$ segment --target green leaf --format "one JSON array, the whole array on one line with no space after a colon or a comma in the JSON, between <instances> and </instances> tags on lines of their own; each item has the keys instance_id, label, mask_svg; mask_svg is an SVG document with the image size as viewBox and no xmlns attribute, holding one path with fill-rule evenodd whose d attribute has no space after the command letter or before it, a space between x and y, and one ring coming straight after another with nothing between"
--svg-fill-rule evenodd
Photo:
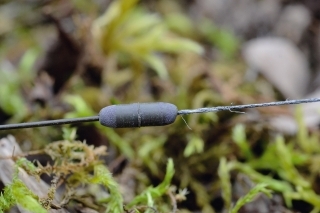
<instances>
[{"instance_id":1,"label":"green leaf","mask_svg":"<svg viewBox=\"0 0 320 213\"><path fill-rule=\"evenodd\" d=\"M125 58L135 63L138 62L146 65L154 69L161 78L165 79L168 75L164 61L160 54L164 52L169 53L194 52L201 55L204 51L203 48L195 42L186 38L182 38L172 33L160 16L149 13L139 5L137 5L137 0L122 0L118 1L114 1L103 15L94 22L92 30L95 38L105 55L116 55L119 62L121 58Z\"/></svg>"},{"instance_id":2,"label":"green leaf","mask_svg":"<svg viewBox=\"0 0 320 213\"><path fill-rule=\"evenodd\" d=\"M248 176L255 182L261 183L262 182L268 184L269 188L275 191L278 191L284 193L288 193L293 192L293 189L291 185L286 181L279 180L275 179L270 176L264 175L258 172L252 168L248 165L243 163L236 162L233 162L229 163L230 168L237 170L247 175Z\"/></svg>"},{"instance_id":3,"label":"green leaf","mask_svg":"<svg viewBox=\"0 0 320 213\"><path fill-rule=\"evenodd\" d=\"M6 210L9 210L12 206L17 205L21 206L22 208L35 213L46 213L47 211L42 206L39 201L39 198L30 190L29 190L23 182L17 178L14 178L12 183L8 185L4 188L4 192L0 196L0 212L2 212Z\"/></svg>"},{"instance_id":4,"label":"green leaf","mask_svg":"<svg viewBox=\"0 0 320 213\"><path fill-rule=\"evenodd\" d=\"M224 157L220 159L220 162L218 170L218 174L220 179L222 191L222 197L224 201L226 210L227 209L230 209L231 205L232 191L231 193L232 189L230 181L230 169L225 158Z\"/></svg>"},{"instance_id":5,"label":"green leaf","mask_svg":"<svg viewBox=\"0 0 320 213\"><path fill-rule=\"evenodd\" d=\"M184 150L184 156L187 157L188 157L194 154L198 154L203 152L204 146L204 142L202 138L194 134L192 134L188 141L188 143L185 149Z\"/></svg>"},{"instance_id":6,"label":"green leaf","mask_svg":"<svg viewBox=\"0 0 320 213\"><path fill-rule=\"evenodd\" d=\"M43 208L38 199L22 182L23 181L15 181L12 186L12 192L13 196L16 200L17 204L21 206L23 208L29 211L36 213L45 213L48 211Z\"/></svg>"},{"instance_id":7,"label":"green leaf","mask_svg":"<svg viewBox=\"0 0 320 213\"><path fill-rule=\"evenodd\" d=\"M142 58L148 63L148 64L150 67L154 69L159 76L159 77L163 79L167 79L168 77L168 73L166 68L163 62L158 56L149 54L150 55L148 55Z\"/></svg>"},{"instance_id":8,"label":"green leaf","mask_svg":"<svg viewBox=\"0 0 320 213\"><path fill-rule=\"evenodd\" d=\"M253 153L252 153L249 145L246 138L245 126L242 124L238 124L233 128L232 133L232 137L233 141L237 144L245 158L250 160L251 159L253 158Z\"/></svg>"},{"instance_id":9,"label":"green leaf","mask_svg":"<svg viewBox=\"0 0 320 213\"><path fill-rule=\"evenodd\" d=\"M258 184L252 189L243 197L242 197L238 200L236 204L233 208L230 213L237 213L240 209L241 207L250 202L253 201L253 200L258 194L262 192L263 193L270 197L272 196L271 191L272 190L267 189L267 187L268 185L264 183L259 183L261 184Z\"/></svg>"},{"instance_id":10,"label":"green leaf","mask_svg":"<svg viewBox=\"0 0 320 213\"><path fill-rule=\"evenodd\" d=\"M116 146L123 155L130 159L133 159L135 155L135 151L133 149L129 144L128 141L121 137L116 133L114 129L110 128L106 128L98 123L97 124L97 128L99 128L103 134L107 135L106 136L114 146Z\"/></svg>"},{"instance_id":11,"label":"green leaf","mask_svg":"<svg viewBox=\"0 0 320 213\"><path fill-rule=\"evenodd\" d=\"M159 174L159 163L157 159L161 159L163 156L163 147L166 141L167 141L167 137L166 137L162 135L159 135L156 137L147 136L141 139L141 143L139 145L139 149L136 156L138 156L142 159L144 164L150 169L151 173L155 175Z\"/></svg>"},{"instance_id":12,"label":"green leaf","mask_svg":"<svg viewBox=\"0 0 320 213\"><path fill-rule=\"evenodd\" d=\"M166 14L165 20L168 27L168 28L173 30L174 31L184 35L192 35L194 31L194 28L191 21L189 17L184 14L180 13L171 13L167 15Z\"/></svg>"},{"instance_id":13,"label":"green leaf","mask_svg":"<svg viewBox=\"0 0 320 213\"><path fill-rule=\"evenodd\" d=\"M197 54L203 54L204 50L200 45L193 41L189 39L176 37L177 38L168 37L167 39L162 42L160 42L156 44L156 48L157 50L171 53L191 52L193 52Z\"/></svg>"},{"instance_id":14,"label":"green leaf","mask_svg":"<svg viewBox=\"0 0 320 213\"><path fill-rule=\"evenodd\" d=\"M297 186L300 186L306 188L311 188L310 183L303 178L295 167L293 163L293 159L291 154L291 150L285 144L284 139L281 135L276 138L276 146L277 154L279 159L278 162L281 168L278 172L281 177L293 183Z\"/></svg>"},{"instance_id":15,"label":"green leaf","mask_svg":"<svg viewBox=\"0 0 320 213\"><path fill-rule=\"evenodd\" d=\"M127 206L130 208L137 204L143 204L145 205L149 203L147 202L151 202L149 198L150 194L153 200L158 198L165 194L167 191L169 187L175 171L174 172L174 167L172 159L169 159L167 164L166 173L165 177L162 183L156 187L150 187L143 192L139 195L134 198Z\"/></svg>"},{"instance_id":16,"label":"green leaf","mask_svg":"<svg viewBox=\"0 0 320 213\"><path fill-rule=\"evenodd\" d=\"M35 77L36 72L35 71L33 68L34 65L39 55L39 51L35 49L28 49L24 54L19 64L19 69L18 67L20 81L32 81Z\"/></svg>"},{"instance_id":17,"label":"green leaf","mask_svg":"<svg viewBox=\"0 0 320 213\"><path fill-rule=\"evenodd\" d=\"M108 188L110 192L110 196L108 200L108 204L106 212L118 213L122 213L123 211L123 198L120 192L119 186L118 186L117 182L113 179L112 175L104 165L95 165L94 168L94 176L87 182L92 183L101 184Z\"/></svg>"},{"instance_id":18,"label":"green leaf","mask_svg":"<svg viewBox=\"0 0 320 213\"><path fill-rule=\"evenodd\" d=\"M64 99L64 101L68 103L74 107L74 111L72 112L66 113L65 118L75 118L91 116L95 115L95 113L88 104L84 101L82 97L78 95L67 95Z\"/></svg>"},{"instance_id":19,"label":"green leaf","mask_svg":"<svg viewBox=\"0 0 320 213\"><path fill-rule=\"evenodd\" d=\"M200 30L205 37L223 53L223 55L229 58L233 57L238 50L239 48L239 41L233 33L227 30L216 27L213 22L207 19L203 19L205 20L202 20L200 26Z\"/></svg>"},{"instance_id":20,"label":"green leaf","mask_svg":"<svg viewBox=\"0 0 320 213\"><path fill-rule=\"evenodd\" d=\"M71 141L74 141L76 138L76 134L77 130L78 129L74 128L63 127L62 129L63 135L63 139Z\"/></svg>"}]
</instances>

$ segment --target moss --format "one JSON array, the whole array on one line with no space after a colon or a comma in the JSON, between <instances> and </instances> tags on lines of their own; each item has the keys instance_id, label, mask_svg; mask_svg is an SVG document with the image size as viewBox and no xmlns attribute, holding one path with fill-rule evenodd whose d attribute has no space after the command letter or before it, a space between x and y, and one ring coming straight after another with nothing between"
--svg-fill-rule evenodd
<instances>
[{"instance_id":1,"label":"moss","mask_svg":"<svg viewBox=\"0 0 320 213\"><path fill-rule=\"evenodd\" d=\"M3 193L1 193L0 198L0 212L3 212L8 210L13 206L17 205L23 208L32 212L39 213L43 213L47 212L45 208L41 205L39 197L34 194L18 177L19 168L17 164L15 173L11 184L5 186ZM25 160L20 160L19 163L25 163L28 161L24 159ZM33 166L31 170L35 170Z\"/></svg>"},{"instance_id":2,"label":"moss","mask_svg":"<svg viewBox=\"0 0 320 213\"><path fill-rule=\"evenodd\" d=\"M52 183L46 198L39 199L31 193L29 198L46 209L52 208L52 199L60 182L67 186L61 207L75 208L79 205L92 208L98 211L158 212L168 212L174 209L172 203L182 201L178 208L185 212L192 211L212 212L227 211L237 212L240 207L253 200L257 193L270 191L282 195L285 208L292 208L295 200L306 202L312 206L315 213L319 208L319 187L318 183L320 158L319 133L308 131L303 122L301 109L297 108L295 114L299 127L298 135L291 137L279 134L262 121L272 113L280 113L272 108L259 109L259 121L248 120L249 115L230 112L225 112L184 116L186 123L179 116L173 125L153 128L125 129L112 129L103 127L98 123L82 124L78 141L75 129L56 127L39 128L13 132L19 141L32 140L30 150L42 149L33 153L49 155L52 159L52 164L31 162L21 157L16 163L30 175L38 178L43 174L52 175L60 181ZM261 102L267 99L276 100L276 93L270 83L260 77L254 82L247 82L243 80L246 67L238 55L241 40L226 29L219 28L208 19L197 20L189 17L190 7L181 3L186 1L157 1L113 0L105 11L93 2L77 0L70 3L72 16L65 19L74 23L74 35L83 48L83 56L78 65L79 71L60 93L41 107L29 102L32 84L35 77L31 67L39 54L31 47L16 51L16 46L25 46L26 40L39 38L29 32L17 37L10 34L2 36L1 52L25 52L15 72L0 72L0 110L10 115L12 121L29 121L97 115L101 108L113 104L160 101L173 103L180 109ZM240 200L234 200L233 183L236 174L244 174L257 186ZM3 189L0 208L6 209L19 202L11 193L12 184ZM32 14L44 12L40 6L32 10ZM98 83L90 84L89 76L94 76ZM109 168L103 160L107 159L112 161ZM183 191L178 188L188 189L188 196ZM98 147L86 144L84 139ZM12 60L5 58L1 56L1 61ZM48 8L56 9L56 3ZM90 131L82 131L90 126ZM172 161L176 165L173 171ZM174 183L176 190L171 189ZM28 31L34 31L36 26Z\"/></svg>"},{"instance_id":3,"label":"moss","mask_svg":"<svg viewBox=\"0 0 320 213\"><path fill-rule=\"evenodd\" d=\"M52 143L48 145L44 150L36 152L37 153L43 152L48 154L54 161L53 165L49 165L43 166L39 164L36 166L25 158L19 158L16 163L16 174L11 184L5 187L3 194L0 197L0 211L3 212L11 207L15 205L19 205L25 209L35 212L44 212L52 207L52 203L57 187L57 180L63 178L69 190L92 185L101 185L110 192L108 198L97 200L93 201L105 206L106 212L111 212L120 213L124 211L124 205L127 208L139 208L142 206L148 206L154 208L158 207L153 203L167 193L169 189L174 173L174 167L173 162L170 158L167 165L166 174L163 182L156 187L150 187L135 197L129 204L125 204L117 182L105 165L100 163L99 156L106 154L106 149L102 147L96 148L87 145L78 141L70 141L66 140ZM55 176L49 189L47 197L39 199L36 195L29 190L18 177L18 168L22 168L30 175L39 178L40 175L44 173ZM74 199L73 195L65 191L64 200L70 200ZM68 202L62 204L67 206ZM182 192L180 196L184 196Z\"/></svg>"}]
</instances>

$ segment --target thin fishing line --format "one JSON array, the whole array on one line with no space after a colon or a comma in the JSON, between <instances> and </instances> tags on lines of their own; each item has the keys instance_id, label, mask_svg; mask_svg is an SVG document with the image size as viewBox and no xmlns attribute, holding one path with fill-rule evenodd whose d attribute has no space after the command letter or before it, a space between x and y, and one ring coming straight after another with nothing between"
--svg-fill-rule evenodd
<instances>
[{"instance_id":1,"label":"thin fishing line","mask_svg":"<svg viewBox=\"0 0 320 213\"><path fill-rule=\"evenodd\" d=\"M99 116L92 116L90 117L77 118L65 119L52 120L33 122L24 123L12 124L0 125L0 130L18 129L25 128L32 128L37 127L50 126L67 124L71 124L87 122L99 121Z\"/></svg>"},{"instance_id":2,"label":"thin fishing line","mask_svg":"<svg viewBox=\"0 0 320 213\"><path fill-rule=\"evenodd\" d=\"M232 112L240 114L244 114L246 112L238 111L234 111L230 109L228 110L231 112ZM234 103L231 103L231 107L233 104Z\"/></svg>"},{"instance_id":3,"label":"thin fishing line","mask_svg":"<svg viewBox=\"0 0 320 213\"><path fill-rule=\"evenodd\" d=\"M223 111L228 111L245 109L249 108L268 107L274 106L289 105L293 105L307 103L320 102L320 98L312 98L310 99L290 100L274 102L263 103L253 104L242 105L226 106L209 107L207 108L189 109L179 110L178 113L178 115L182 115L200 113L205 113Z\"/></svg>"},{"instance_id":4,"label":"thin fishing line","mask_svg":"<svg viewBox=\"0 0 320 213\"><path fill-rule=\"evenodd\" d=\"M188 124L184 118L182 114L181 117L184 122L189 129L192 130L192 129Z\"/></svg>"},{"instance_id":5,"label":"thin fishing line","mask_svg":"<svg viewBox=\"0 0 320 213\"><path fill-rule=\"evenodd\" d=\"M178 115L184 115L198 113L205 113L223 111L227 111L241 113L245 113L236 110L252 108L300 104L307 103L320 102L320 98L309 98L311 99L290 100L264 103L241 105L222 106L203 108L178 110L174 104L160 102L152 103L139 103L127 104L113 105L105 107L100 111L99 115L95 116L79 118L52 120L24 123L0 125L0 130L4 130L26 128L60 125L65 124L73 124L78 123L99 121L101 125L113 128L127 128L151 126L164 126L173 123Z\"/></svg>"}]
</instances>

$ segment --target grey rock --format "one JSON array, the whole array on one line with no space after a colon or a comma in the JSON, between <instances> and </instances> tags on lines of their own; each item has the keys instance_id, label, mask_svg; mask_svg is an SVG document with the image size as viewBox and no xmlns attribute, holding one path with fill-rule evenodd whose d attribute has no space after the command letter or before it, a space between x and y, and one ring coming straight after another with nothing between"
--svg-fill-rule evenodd
<instances>
[{"instance_id":1,"label":"grey rock","mask_svg":"<svg viewBox=\"0 0 320 213\"><path fill-rule=\"evenodd\" d=\"M298 43L307 29L311 22L311 15L309 11L305 6L301 5L289 5L284 8L284 9L275 27L275 34L281 37L284 37L290 40L295 43Z\"/></svg>"},{"instance_id":2,"label":"grey rock","mask_svg":"<svg viewBox=\"0 0 320 213\"><path fill-rule=\"evenodd\" d=\"M211 19L218 27L222 27L234 32L237 36L242 37L255 37L258 35L265 35L273 29L274 22L276 23L281 6L279 1L275 0L266 0L262 1L258 0L197 0L191 8L191 15L197 19L204 17Z\"/></svg>"},{"instance_id":3,"label":"grey rock","mask_svg":"<svg viewBox=\"0 0 320 213\"><path fill-rule=\"evenodd\" d=\"M298 129L299 128L295 118L293 117L295 106L291 106L290 110L291 114L291 116L287 115L284 115L271 118L269 122L272 127L278 131L282 132L286 134L293 135L297 133ZM302 109L303 122L308 129L317 129L319 128L320 120L320 103L316 102L314 103L310 103L301 105ZM308 95L302 98L319 98L320 96L320 89L319 89Z\"/></svg>"},{"instance_id":4,"label":"grey rock","mask_svg":"<svg viewBox=\"0 0 320 213\"><path fill-rule=\"evenodd\" d=\"M253 39L245 44L243 50L243 56L251 71L260 73L273 85L282 93L285 98L294 99L302 98L307 92L308 86L310 79L310 73L307 61L303 53L291 42L283 38L271 37Z\"/></svg>"}]
</instances>

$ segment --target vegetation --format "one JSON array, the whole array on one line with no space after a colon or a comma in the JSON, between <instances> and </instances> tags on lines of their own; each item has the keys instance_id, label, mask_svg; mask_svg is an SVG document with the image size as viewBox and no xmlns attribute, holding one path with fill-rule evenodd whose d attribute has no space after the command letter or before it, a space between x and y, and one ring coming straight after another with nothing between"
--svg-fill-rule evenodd
<instances>
[{"instance_id":1,"label":"vegetation","mask_svg":"<svg viewBox=\"0 0 320 213\"><path fill-rule=\"evenodd\" d=\"M1 136L13 134L25 150L25 154L16 158L16 172L11 184L4 187L0 196L0 213L5 212L15 205L36 213L45 212L50 209L86 207L101 212L176 212L178 208L182 212L200 211L205 213L224 212L236 213L262 196L265 202L281 194L279 207L296 210L295 202L303 202L304 207L315 213L320 211L318 178L320 157L319 134L308 130L303 122L301 109L297 108L295 116L300 128L296 136L286 136L270 128L268 123L259 121L269 117L262 109L259 119L251 123L246 114L227 112L191 115L183 117L192 129L190 131L180 116L175 123L165 127L130 129L113 129L102 127L97 123L83 124L71 127L50 127L0 132ZM12 69L0 66L0 122L23 122L48 119L71 118L96 115L103 106L120 103L161 101L173 103L180 109L258 102L262 100L274 100L278 97L271 85L264 79L260 78L253 83L243 81L245 66L238 56L240 40L229 31L217 28L209 19L195 23L184 12L184 8L176 1L158 1L153 9L148 3L135 0L113 0L103 14L97 18L101 12L99 6L89 1L76 0L69 4L75 12L73 16L74 32L66 37L57 37L60 43L74 41L79 58L66 58L76 64L69 77L63 78L63 85L49 96L34 96L36 83L47 76L57 81L59 74L50 73L44 75L35 72L36 62L45 52L35 38L45 32L43 23L33 27L17 19L15 25L18 30L14 33L7 32L2 35L3 44L0 48L0 62L7 62L13 48L18 48L21 53L17 65ZM47 174L53 179L47 197L41 198L27 188L17 176L21 167L31 176L38 177ZM35 154L50 156L52 162L26 159ZM61 203L53 203L56 190L64 184ZM239 191L240 175L249 181L249 187ZM50 61L59 56L59 52L50 56ZM57 24L50 24L54 32ZM17 43L12 48L12 39ZM50 10L56 5L48 5ZM276 112L269 108L268 113Z\"/></svg>"}]
</instances>

